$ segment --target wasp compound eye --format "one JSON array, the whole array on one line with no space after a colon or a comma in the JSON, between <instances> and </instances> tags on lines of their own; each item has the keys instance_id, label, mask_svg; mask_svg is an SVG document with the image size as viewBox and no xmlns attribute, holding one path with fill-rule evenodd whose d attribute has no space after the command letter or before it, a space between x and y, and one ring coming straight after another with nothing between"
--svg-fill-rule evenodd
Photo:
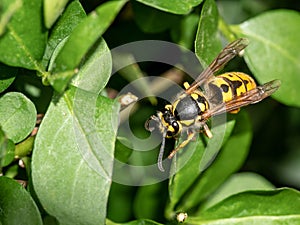
<instances>
[{"instance_id":1,"label":"wasp compound eye","mask_svg":"<svg viewBox=\"0 0 300 225\"><path fill-rule=\"evenodd\" d=\"M175 121L173 123L172 121L172 126L174 130L174 134L177 134L179 132L179 128L180 128L178 123Z\"/></svg>"}]
</instances>

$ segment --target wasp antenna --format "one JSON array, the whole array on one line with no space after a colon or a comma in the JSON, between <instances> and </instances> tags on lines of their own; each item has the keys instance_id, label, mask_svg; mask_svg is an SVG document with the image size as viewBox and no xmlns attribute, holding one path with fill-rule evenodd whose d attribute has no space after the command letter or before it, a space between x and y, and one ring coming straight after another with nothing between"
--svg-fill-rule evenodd
<instances>
[{"instance_id":1,"label":"wasp antenna","mask_svg":"<svg viewBox=\"0 0 300 225\"><path fill-rule=\"evenodd\" d=\"M152 115L145 123L144 125L145 129L151 132L153 132L154 129L155 131L156 126L155 128L155 124L151 124L153 125L149 124L152 122L155 123L159 123L160 121L158 117L154 115Z\"/></svg>"},{"instance_id":2,"label":"wasp antenna","mask_svg":"<svg viewBox=\"0 0 300 225\"><path fill-rule=\"evenodd\" d=\"M150 127L150 121L153 119L149 118L145 123L144 125L145 129L151 132L155 129L154 127Z\"/></svg>"},{"instance_id":3,"label":"wasp antenna","mask_svg":"<svg viewBox=\"0 0 300 225\"><path fill-rule=\"evenodd\" d=\"M158 162L156 163L158 163L158 167L161 172L164 172L165 171L162 164L164 152L165 144L165 140L166 132L164 132L161 145L158 158Z\"/></svg>"}]
</instances>

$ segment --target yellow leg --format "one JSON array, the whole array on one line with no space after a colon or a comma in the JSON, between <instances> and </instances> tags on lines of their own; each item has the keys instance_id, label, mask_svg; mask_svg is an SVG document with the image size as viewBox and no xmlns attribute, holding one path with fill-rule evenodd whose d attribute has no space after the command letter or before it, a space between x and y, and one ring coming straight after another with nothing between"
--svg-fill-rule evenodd
<instances>
[{"instance_id":1,"label":"yellow leg","mask_svg":"<svg viewBox=\"0 0 300 225\"><path fill-rule=\"evenodd\" d=\"M204 131L205 135L209 138L213 138L211 137L213 136L207 124L205 123L203 126Z\"/></svg>"},{"instance_id":2,"label":"yellow leg","mask_svg":"<svg viewBox=\"0 0 300 225\"><path fill-rule=\"evenodd\" d=\"M171 159L179 150L187 145L194 137L196 133L197 132L191 132L190 134L189 132L187 139L180 144L169 154L168 158Z\"/></svg>"},{"instance_id":3,"label":"yellow leg","mask_svg":"<svg viewBox=\"0 0 300 225\"><path fill-rule=\"evenodd\" d=\"M228 112L232 114L237 114L240 110L240 108L230 111Z\"/></svg>"}]
</instances>

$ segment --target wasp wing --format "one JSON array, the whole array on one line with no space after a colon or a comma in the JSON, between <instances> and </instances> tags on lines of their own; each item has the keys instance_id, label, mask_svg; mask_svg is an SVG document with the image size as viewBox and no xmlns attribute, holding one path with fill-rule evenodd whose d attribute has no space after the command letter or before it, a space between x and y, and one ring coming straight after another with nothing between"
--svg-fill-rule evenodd
<instances>
[{"instance_id":1,"label":"wasp wing","mask_svg":"<svg viewBox=\"0 0 300 225\"><path fill-rule=\"evenodd\" d=\"M273 80L271 81L266 83L253 89L248 91L241 95L236 97L233 99L229 101L219 105L211 109L210 109L203 114L202 115L202 119L203 117L205 121L206 120L213 116L232 111L236 110L242 107L247 105L256 103L264 99L272 94L279 88L281 84L280 80Z\"/></svg>"},{"instance_id":2,"label":"wasp wing","mask_svg":"<svg viewBox=\"0 0 300 225\"><path fill-rule=\"evenodd\" d=\"M214 74L227 64L230 60L240 53L243 49L247 47L248 43L249 43L247 39L243 38L241 38L232 42L225 47L212 62L196 79L186 90L186 93L189 94L196 90L197 88L206 82L212 77L214 76Z\"/></svg>"}]
</instances>

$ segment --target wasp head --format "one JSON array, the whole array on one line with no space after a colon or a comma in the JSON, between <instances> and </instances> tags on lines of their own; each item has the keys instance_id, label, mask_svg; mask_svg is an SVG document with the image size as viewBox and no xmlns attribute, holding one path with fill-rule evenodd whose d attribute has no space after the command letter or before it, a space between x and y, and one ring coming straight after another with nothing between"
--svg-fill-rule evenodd
<instances>
[{"instance_id":1,"label":"wasp head","mask_svg":"<svg viewBox=\"0 0 300 225\"><path fill-rule=\"evenodd\" d=\"M164 111L158 111L156 115L151 116L147 121L145 125L146 129L150 131L151 132L156 129L157 129L167 138L171 138L177 136L180 132L182 128L182 127L179 121L177 121L177 120L172 112L171 105L167 105Z\"/></svg>"},{"instance_id":2,"label":"wasp head","mask_svg":"<svg viewBox=\"0 0 300 225\"><path fill-rule=\"evenodd\" d=\"M164 111L158 111L156 115L153 115L146 121L145 126L146 129L151 132L155 130L156 129L158 129L162 135L162 141L159 153L158 160L158 167L163 173L164 169L162 163L164 152L165 142L165 138L171 138L177 136L181 131L182 127L181 123L177 120L172 111L172 105L166 105Z\"/></svg>"}]
</instances>

